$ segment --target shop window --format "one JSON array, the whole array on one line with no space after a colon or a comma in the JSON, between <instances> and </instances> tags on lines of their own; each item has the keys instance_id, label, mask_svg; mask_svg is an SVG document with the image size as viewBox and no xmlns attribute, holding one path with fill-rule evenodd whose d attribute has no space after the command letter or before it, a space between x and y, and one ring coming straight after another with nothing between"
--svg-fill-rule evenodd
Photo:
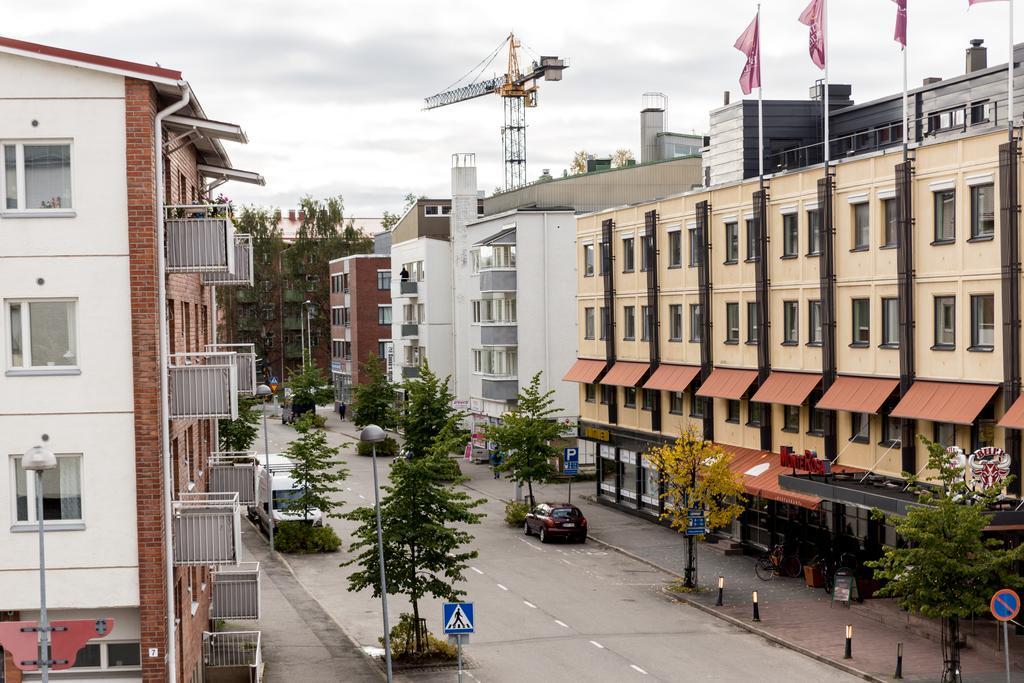
<instances>
[{"instance_id":1,"label":"shop window","mask_svg":"<svg viewBox=\"0 0 1024 683\"><path fill-rule=\"evenodd\" d=\"M599 462L600 470L600 490L603 495L609 495L614 496L617 490L618 474L618 465L615 459L615 449L601 444L600 449L600 458Z\"/></svg>"},{"instance_id":2,"label":"shop window","mask_svg":"<svg viewBox=\"0 0 1024 683\"><path fill-rule=\"evenodd\" d=\"M934 344L933 349L955 349L955 296L936 296L934 300Z\"/></svg>"},{"instance_id":3,"label":"shop window","mask_svg":"<svg viewBox=\"0 0 1024 683\"><path fill-rule=\"evenodd\" d=\"M735 264L738 260L738 224L734 222L725 223L725 264Z\"/></svg>"},{"instance_id":4,"label":"shop window","mask_svg":"<svg viewBox=\"0 0 1024 683\"><path fill-rule=\"evenodd\" d=\"M690 417L697 418L705 418L705 398L697 395L696 393L696 389L692 389L689 391L690 401Z\"/></svg>"},{"instance_id":5,"label":"shop window","mask_svg":"<svg viewBox=\"0 0 1024 683\"><path fill-rule=\"evenodd\" d=\"M798 223L798 215L794 213L792 214L787 214L783 216L783 258L793 258L797 256L799 252Z\"/></svg>"},{"instance_id":6,"label":"shop window","mask_svg":"<svg viewBox=\"0 0 1024 683\"><path fill-rule=\"evenodd\" d=\"M808 256L816 256L822 254L822 239L820 221L820 214L818 210L807 210L808 230Z\"/></svg>"},{"instance_id":7,"label":"shop window","mask_svg":"<svg viewBox=\"0 0 1024 683\"><path fill-rule=\"evenodd\" d=\"M736 400L726 400L726 407L727 411L726 418L726 422L739 424L740 420L740 401Z\"/></svg>"},{"instance_id":8,"label":"shop window","mask_svg":"<svg viewBox=\"0 0 1024 683\"><path fill-rule=\"evenodd\" d=\"M993 184L974 185L971 189L971 240L978 240L991 239L994 235L995 224L994 211L994 188Z\"/></svg>"},{"instance_id":9,"label":"shop window","mask_svg":"<svg viewBox=\"0 0 1024 683\"><path fill-rule=\"evenodd\" d=\"M668 232L668 268L676 268L681 266L681 231Z\"/></svg>"},{"instance_id":10,"label":"shop window","mask_svg":"<svg viewBox=\"0 0 1024 683\"><path fill-rule=\"evenodd\" d=\"M658 397L658 392L647 389L642 389L642 409L648 411L654 411Z\"/></svg>"},{"instance_id":11,"label":"shop window","mask_svg":"<svg viewBox=\"0 0 1024 683\"><path fill-rule=\"evenodd\" d=\"M683 413L683 392L669 392L669 414L682 415Z\"/></svg>"},{"instance_id":12,"label":"shop window","mask_svg":"<svg viewBox=\"0 0 1024 683\"><path fill-rule=\"evenodd\" d=\"M995 412L994 405L991 401L982 410L972 426L972 432L971 436L972 444L972 451L985 447L995 446Z\"/></svg>"},{"instance_id":13,"label":"shop window","mask_svg":"<svg viewBox=\"0 0 1024 683\"><path fill-rule=\"evenodd\" d=\"M882 247L887 248L895 247L897 243L898 217L898 205L894 198L882 200L882 209L884 220L883 226Z\"/></svg>"},{"instance_id":14,"label":"shop window","mask_svg":"<svg viewBox=\"0 0 1024 683\"><path fill-rule=\"evenodd\" d=\"M891 447L898 445L901 441L901 423L900 419L889 415L882 415L882 436L881 445Z\"/></svg>"},{"instance_id":15,"label":"shop window","mask_svg":"<svg viewBox=\"0 0 1024 683\"><path fill-rule=\"evenodd\" d=\"M595 403L597 395L597 386L593 384L586 384L585 387L585 398L586 402L591 403Z\"/></svg>"},{"instance_id":16,"label":"shop window","mask_svg":"<svg viewBox=\"0 0 1024 683\"><path fill-rule=\"evenodd\" d=\"M623 406L626 408L636 408L636 398L637 390L632 387L624 387Z\"/></svg>"},{"instance_id":17,"label":"shop window","mask_svg":"<svg viewBox=\"0 0 1024 683\"><path fill-rule=\"evenodd\" d=\"M956 425L947 423L934 423L934 442L946 448L956 445Z\"/></svg>"},{"instance_id":18,"label":"shop window","mask_svg":"<svg viewBox=\"0 0 1024 683\"><path fill-rule=\"evenodd\" d=\"M995 330L994 317L994 297L990 294L984 295L971 295L971 330L972 338L970 350L975 351L991 351L994 347L994 334Z\"/></svg>"},{"instance_id":19,"label":"shop window","mask_svg":"<svg viewBox=\"0 0 1024 683\"><path fill-rule=\"evenodd\" d=\"M868 443L870 435L870 415L866 413L851 413L850 417L851 431L849 440L858 443Z\"/></svg>"},{"instance_id":20,"label":"shop window","mask_svg":"<svg viewBox=\"0 0 1024 683\"><path fill-rule=\"evenodd\" d=\"M934 193L934 244L950 243L955 241L955 190L942 190Z\"/></svg>"},{"instance_id":21,"label":"shop window","mask_svg":"<svg viewBox=\"0 0 1024 683\"><path fill-rule=\"evenodd\" d=\"M630 237L622 239L623 251L623 272L633 272L635 269L635 259L634 238Z\"/></svg>"},{"instance_id":22,"label":"shop window","mask_svg":"<svg viewBox=\"0 0 1024 683\"><path fill-rule=\"evenodd\" d=\"M754 427L760 427L762 423L762 412L764 408L763 404L751 401L748 401L748 417L747 426Z\"/></svg>"},{"instance_id":23,"label":"shop window","mask_svg":"<svg viewBox=\"0 0 1024 683\"><path fill-rule=\"evenodd\" d=\"M798 433L800 424L800 406L795 406L785 405L783 408L783 423L782 432Z\"/></svg>"}]
</instances>

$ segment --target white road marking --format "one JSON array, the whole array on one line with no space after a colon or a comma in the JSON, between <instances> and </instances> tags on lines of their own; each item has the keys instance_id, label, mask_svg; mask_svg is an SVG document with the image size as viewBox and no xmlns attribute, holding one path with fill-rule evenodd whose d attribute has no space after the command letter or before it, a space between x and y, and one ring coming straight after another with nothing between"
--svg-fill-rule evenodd
<instances>
[{"instance_id":1,"label":"white road marking","mask_svg":"<svg viewBox=\"0 0 1024 683\"><path fill-rule=\"evenodd\" d=\"M482 575L485 573L479 569L475 567L471 567L472 570L478 574Z\"/></svg>"},{"instance_id":2,"label":"white road marking","mask_svg":"<svg viewBox=\"0 0 1024 683\"><path fill-rule=\"evenodd\" d=\"M645 670L634 664L630 664L630 667L636 671L644 675L647 675L647 672Z\"/></svg>"},{"instance_id":3,"label":"white road marking","mask_svg":"<svg viewBox=\"0 0 1024 683\"><path fill-rule=\"evenodd\" d=\"M599 643L595 641L591 640L590 643L596 647L600 649L605 649L604 646Z\"/></svg>"},{"instance_id":4,"label":"white road marking","mask_svg":"<svg viewBox=\"0 0 1024 683\"><path fill-rule=\"evenodd\" d=\"M533 545L533 544L526 540L521 538L517 539L522 542L532 549L536 550L537 551L544 552L544 550L543 549Z\"/></svg>"},{"instance_id":5,"label":"white road marking","mask_svg":"<svg viewBox=\"0 0 1024 683\"><path fill-rule=\"evenodd\" d=\"M346 490L350 492L352 491L352 488L350 487L346 487Z\"/></svg>"},{"instance_id":6,"label":"white road marking","mask_svg":"<svg viewBox=\"0 0 1024 683\"><path fill-rule=\"evenodd\" d=\"M555 623L563 627L564 628L569 629L569 626L565 623L559 620L555 619Z\"/></svg>"},{"instance_id":7,"label":"white road marking","mask_svg":"<svg viewBox=\"0 0 1024 683\"><path fill-rule=\"evenodd\" d=\"M576 566L575 564L568 560L560 557L561 561L570 566Z\"/></svg>"},{"instance_id":8,"label":"white road marking","mask_svg":"<svg viewBox=\"0 0 1024 683\"><path fill-rule=\"evenodd\" d=\"M496 584L498 588L499 588L504 591L508 591L509 589L503 585L499 583L500 584Z\"/></svg>"},{"instance_id":9,"label":"white road marking","mask_svg":"<svg viewBox=\"0 0 1024 683\"><path fill-rule=\"evenodd\" d=\"M357 496L361 499L365 500L365 497L361 494L360 494Z\"/></svg>"},{"instance_id":10,"label":"white road marking","mask_svg":"<svg viewBox=\"0 0 1024 683\"><path fill-rule=\"evenodd\" d=\"M530 608L535 609L537 609L536 605L524 600L523 603Z\"/></svg>"}]
</instances>

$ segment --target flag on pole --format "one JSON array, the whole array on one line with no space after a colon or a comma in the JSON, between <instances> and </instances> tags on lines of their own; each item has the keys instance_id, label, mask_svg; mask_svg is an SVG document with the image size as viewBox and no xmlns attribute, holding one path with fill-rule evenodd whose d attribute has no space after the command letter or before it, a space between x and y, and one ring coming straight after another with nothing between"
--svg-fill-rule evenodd
<instances>
[{"instance_id":1,"label":"flag on pole","mask_svg":"<svg viewBox=\"0 0 1024 683\"><path fill-rule=\"evenodd\" d=\"M975 5L973 4L978 4L986 2L993 2L1008 1L1006 0L968 0L969 7Z\"/></svg>"},{"instance_id":2,"label":"flag on pole","mask_svg":"<svg viewBox=\"0 0 1024 683\"><path fill-rule=\"evenodd\" d=\"M824 0L811 0L811 2L799 17L799 22L809 27L809 54L814 64L820 69L825 69L825 35Z\"/></svg>"},{"instance_id":3,"label":"flag on pole","mask_svg":"<svg viewBox=\"0 0 1024 683\"><path fill-rule=\"evenodd\" d=\"M752 91L754 87L761 87L759 29L759 12L733 46L745 54L747 59L740 76L739 81L743 94L748 96Z\"/></svg>"},{"instance_id":4,"label":"flag on pole","mask_svg":"<svg viewBox=\"0 0 1024 683\"><path fill-rule=\"evenodd\" d=\"M892 0L898 5L894 37L894 40L898 42L906 49L907 43L907 0Z\"/></svg>"}]
</instances>

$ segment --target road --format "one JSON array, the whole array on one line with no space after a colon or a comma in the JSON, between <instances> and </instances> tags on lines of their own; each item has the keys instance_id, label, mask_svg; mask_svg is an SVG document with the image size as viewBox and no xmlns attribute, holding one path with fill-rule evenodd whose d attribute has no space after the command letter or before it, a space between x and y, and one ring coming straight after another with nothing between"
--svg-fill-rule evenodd
<instances>
[{"instance_id":1,"label":"road","mask_svg":"<svg viewBox=\"0 0 1024 683\"><path fill-rule=\"evenodd\" d=\"M664 573L596 544L545 544L503 524L503 502L491 498L480 508L488 516L472 530L479 555L466 572L466 600L475 602L476 631L463 651L470 661L467 679L483 683L520 682L524 680L579 681L836 681L857 680L843 672L776 645L671 599L662 589L670 580ZM330 521L346 544L340 554L287 557L298 580L361 648L376 648L382 631L380 604L369 592L349 593L346 580L352 569L338 565L352 556L347 550L353 524L345 520ZM351 472L341 496L346 509L373 504L371 460L354 454L354 447L346 447L341 454ZM425 599L419 607L433 633L441 632L441 604ZM283 447L295 432L277 422L270 425L272 452ZM391 596L389 610L392 625L410 606L399 596ZM415 675L417 681L451 681L451 672ZM467 475L490 476L485 467L463 464ZM332 444L342 443L342 435L328 432ZM379 461L381 477L386 476L388 460Z\"/></svg>"}]
</instances>

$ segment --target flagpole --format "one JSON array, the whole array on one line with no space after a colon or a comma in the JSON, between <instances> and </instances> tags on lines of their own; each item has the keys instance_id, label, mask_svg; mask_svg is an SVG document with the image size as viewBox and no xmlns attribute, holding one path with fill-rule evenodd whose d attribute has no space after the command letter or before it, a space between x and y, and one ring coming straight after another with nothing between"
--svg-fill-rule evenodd
<instances>
[{"instance_id":1,"label":"flagpole","mask_svg":"<svg viewBox=\"0 0 1024 683\"><path fill-rule=\"evenodd\" d=\"M902 63L903 71L902 75L903 83L903 141L904 160L906 161L908 157L908 150L910 130L909 111L907 63L908 63L907 50L905 43L902 47ZM907 40L906 35L904 40Z\"/></svg>"},{"instance_id":2,"label":"flagpole","mask_svg":"<svg viewBox=\"0 0 1024 683\"><path fill-rule=\"evenodd\" d=\"M759 175L763 181L764 171L764 152L763 129L763 89L759 74L758 97L758 129ZM761 58L760 11L760 3L757 4L757 49L758 69L760 73Z\"/></svg>"},{"instance_id":3,"label":"flagpole","mask_svg":"<svg viewBox=\"0 0 1024 683\"><path fill-rule=\"evenodd\" d=\"M1014 87L1015 57L1014 52L1015 48L1014 39L1014 0L1009 0L1009 42L1008 65L1008 110L1007 115L1009 136L1012 141L1014 132Z\"/></svg>"},{"instance_id":4,"label":"flagpole","mask_svg":"<svg viewBox=\"0 0 1024 683\"><path fill-rule=\"evenodd\" d=\"M827 174L830 159L829 130L829 49L829 39L828 0L823 0L824 14L824 54L825 58L824 73L825 79L823 99L824 105L824 161Z\"/></svg>"}]
</instances>

